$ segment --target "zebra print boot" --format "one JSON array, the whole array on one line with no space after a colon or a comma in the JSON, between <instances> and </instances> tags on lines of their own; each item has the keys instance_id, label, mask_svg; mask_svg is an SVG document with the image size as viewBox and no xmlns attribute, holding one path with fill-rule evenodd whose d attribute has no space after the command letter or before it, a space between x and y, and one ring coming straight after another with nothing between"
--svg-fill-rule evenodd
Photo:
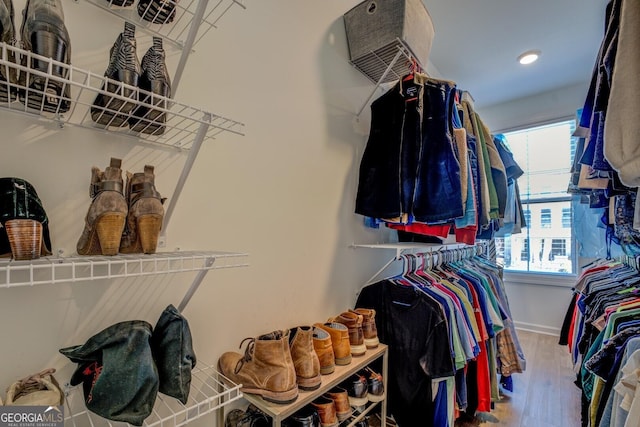
<instances>
[{"instance_id":1,"label":"zebra print boot","mask_svg":"<svg viewBox=\"0 0 640 427\"><path fill-rule=\"evenodd\" d=\"M172 22L174 20L176 13L176 5L179 0L140 0L137 7L138 15L147 21L157 24L163 24Z\"/></svg>"},{"instance_id":2,"label":"zebra print boot","mask_svg":"<svg viewBox=\"0 0 640 427\"><path fill-rule=\"evenodd\" d=\"M102 89L120 96L114 97L102 93L98 94L91 108L91 117L94 122L107 126L126 126L132 111L138 103L138 92L137 87L141 70L136 51L135 26L126 21L124 30L118 37L110 52L110 61L104 75L110 79L103 85ZM117 82L122 82L133 87L123 87Z\"/></svg>"},{"instance_id":3,"label":"zebra print boot","mask_svg":"<svg viewBox=\"0 0 640 427\"><path fill-rule=\"evenodd\" d=\"M153 37L153 45L145 54L142 60L142 73L139 80L139 88L152 94L140 93L140 103L133 112L132 116L129 120L130 128L135 131L155 135L161 135L165 132L166 115L165 111L167 107L165 98L171 98L171 84L170 79L165 62L165 52L163 48L161 37Z\"/></svg>"}]
</instances>

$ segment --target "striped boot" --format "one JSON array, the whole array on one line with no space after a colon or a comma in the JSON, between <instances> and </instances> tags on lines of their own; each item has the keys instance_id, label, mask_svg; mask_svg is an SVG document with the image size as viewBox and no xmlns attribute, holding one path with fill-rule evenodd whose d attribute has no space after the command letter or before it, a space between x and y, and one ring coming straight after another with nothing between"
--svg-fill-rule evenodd
<instances>
[{"instance_id":1,"label":"striped boot","mask_svg":"<svg viewBox=\"0 0 640 427\"><path fill-rule=\"evenodd\" d=\"M174 20L176 13L176 5L179 0L140 0L137 7L138 15L147 21L157 24L164 24L172 22Z\"/></svg>"},{"instance_id":2,"label":"striped boot","mask_svg":"<svg viewBox=\"0 0 640 427\"><path fill-rule=\"evenodd\" d=\"M115 97L100 93L96 98L91 109L91 117L94 122L107 126L126 126L132 111L138 102L138 93L137 89L141 68L136 52L135 28L133 24L126 22L124 30L118 37L110 52L110 60L104 76L114 81L106 81L101 90L120 95ZM122 82L134 88L124 88L117 82Z\"/></svg>"}]
</instances>

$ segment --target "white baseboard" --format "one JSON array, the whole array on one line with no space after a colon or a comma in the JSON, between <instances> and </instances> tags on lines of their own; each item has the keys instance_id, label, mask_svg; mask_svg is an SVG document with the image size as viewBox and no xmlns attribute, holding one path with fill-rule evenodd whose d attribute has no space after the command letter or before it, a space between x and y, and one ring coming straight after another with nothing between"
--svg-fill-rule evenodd
<instances>
[{"instance_id":1,"label":"white baseboard","mask_svg":"<svg viewBox=\"0 0 640 427\"><path fill-rule=\"evenodd\" d=\"M515 321L514 324L517 329L532 332L549 335L558 336L560 335L560 328L524 322Z\"/></svg>"}]
</instances>

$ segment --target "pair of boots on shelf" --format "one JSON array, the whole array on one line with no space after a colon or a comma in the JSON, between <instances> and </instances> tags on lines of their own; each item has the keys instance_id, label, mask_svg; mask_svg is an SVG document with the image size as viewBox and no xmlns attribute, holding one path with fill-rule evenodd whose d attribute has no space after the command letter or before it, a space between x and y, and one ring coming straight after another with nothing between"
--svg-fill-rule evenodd
<instances>
[{"instance_id":1,"label":"pair of boots on shelf","mask_svg":"<svg viewBox=\"0 0 640 427\"><path fill-rule=\"evenodd\" d=\"M108 92L97 95L91 108L91 116L93 121L101 125L119 127L129 126L133 131L147 134L160 135L164 133L166 121L167 98L171 98L171 82L166 66L162 38L154 36L152 45L144 55L141 64L138 59L136 51L135 26L126 21L124 30L118 37L110 51L110 62L104 74L108 79L103 85L102 90ZM125 84L129 87L124 87L121 83Z\"/></svg>"},{"instance_id":2,"label":"pair of boots on shelf","mask_svg":"<svg viewBox=\"0 0 640 427\"><path fill-rule=\"evenodd\" d=\"M126 187L122 178L121 159L111 158L110 166L103 171L96 167L92 168L90 191L92 202L87 213L83 232L77 244L77 252L81 255L115 255L119 253L140 253L151 254L155 253L164 215L163 203L166 199L161 197L155 187L154 166L146 165L142 173L127 173Z\"/></svg>"},{"instance_id":3,"label":"pair of boots on shelf","mask_svg":"<svg viewBox=\"0 0 640 427\"><path fill-rule=\"evenodd\" d=\"M349 310L329 319L324 323L318 323L314 325L327 333L331 339L319 340L315 343L320 358L322 374L332 373L334 369L334 364L341 365L348 365L352 361L352 356L356 357L364 355L367 349L377 348L379 343L375 321L375 310L363 308L358 308L354 310Z\"/></svg>"},{"instance_id":4,"label":"pair of boots on shelf","mask_svg":"<svg viewBox=\"0 0 640 427\"><path fill-rule=\"evenodd\" d=\"M7 49L8 61L17 64L19 60L22 66L40 72L20 71L10 65L0 67L0 102L9 102L15 99L15 95L30 108L55 113L67 112L70 107L70 86L59 80L67 78L68 68L54 64L49 72L49 62L25 55L17 59L14 51ZM64 64L70 64L71 52L70 38L65 24L61 0L27 0L23 15L23 19L20 31L21 41L23 48L37 55L49 58ZM14 9L12 0L0 0L0 41L10 45L15 45L17 41L14 22Z\"/></svg>"},{"instance_id":5,"label":"pair of boots on shelf","mask_svg":"<svg viewBox=\"0 0 640 427\"><path fill-rule=\"evenodd\" d=\"M137 12L140 17L145 20L155 24L164 24L172 22L174 20L176 13L176 6L179 0L139 0L137 7ZM107 0L111 6L123 6L127 7L133 5L134 0Z\"/></svg>"},{"instance_id":6,"label":"pair of boots on shelf","mask_svg":"<svg viewBox=\"0 0 640 427\"><path fill-rule=\"evenodd\" d=\"M158 392L176 399L185 406L189 401L192 378L192 372L197 362L188 321L173 305L168 305L158 319L155 326L143 320L129 320L116 323L100 331L81 344L59 349L60 353L77 365L69 381L71 386L82 385L84 401L88 410L109 420L129 423L138 426L152 413ZM163 399L166 406L172 408L172 404ZM100 423L100 425L113 425L110 423Z\"/></svg>"},{"instance_id":7,"label":"pair of boots on shelf","mask_svg":"<svg viewBox=\"0 0 640 427\"><path fill-rule=\"evenodd\" d=\"M321 386L321 375L327 375L335 372L335 365L346 365L351 363L351 355L364 355L367 345L372 349L378 346L377 332L375 328L375 310L361 308L345 312L323 324L318 323L312 326L301 326L288 330L279 330L253 338L246 338L241 344L248 340L244 355L236 352L226 352L219 358L218 365L220 371L232 381L243 385L242 392L259 395L265 400L276 403L290 403L297 399L299 390L315 390ZM366 314L368 329L368 344L364 344L362 325ZM354 336L353 351L349 340L350 335ZM354 330L351 335L348 326L340 322L346 322ZM362 350L358 346L357 339L362 339Z\"/></svg>"},{"instance_id":8,"label":"pair of boots on shelf","mask_svg":"<svg viewBox=\"0 0 640 427\"><path fill-rule=\"evenodd\" d=\"M51 255L51 242L49 228L49 221L41 200L38 195L35 188L30 183L23 179L15 177L0 178L0 257L9 255L16 260L31 260L36 259L43 255Z\"/></svg>"}]
</instances>

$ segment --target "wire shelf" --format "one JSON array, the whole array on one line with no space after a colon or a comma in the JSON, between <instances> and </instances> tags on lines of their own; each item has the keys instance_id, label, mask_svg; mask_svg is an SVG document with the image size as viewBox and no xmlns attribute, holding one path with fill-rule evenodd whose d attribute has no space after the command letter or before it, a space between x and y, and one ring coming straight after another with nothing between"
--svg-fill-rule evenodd
<instances>
[{"instance_id":1,"label":"wire shelf","mask_svg":"<svg viewBox=\"0 0 640 427\"><path fill-rule=\"evenodd\" d=\"M206 271L215 269L236 268L249 266L247 253L218 252L163 252L149 255L140 254L86 257L79 256L73 257L44 257L29 261L20 261L5 259L0 259L0 289L21 286L27 286L120 278L198 271Z\"/></svg>"},{"instance_id":2,"label":"wire shelf","mask_svg":"<svg viewBox=\"0 0 640 427\"><path fill-rule=\"evenodd\" d=\"M199 22L194 22L196 17L196 9L200 0L187 0L175 1L175 16L170 23L168 17L160 17L159 14L151 15L151 19L160 23L150 22L141 18L138 11L138 0L128 7L118 6L123 0L86 0L90 3L134 25L151 35L163 37L167 41L180 49L184 48L190 29L194 25L198 25L198 31L194 41L194 46L211 30L216 28L219 21L236 6L246 10L245 4L238 0L210 0L204 12L203 19Z\"/></svg>"},{"instance_id":3,"label":"wire shelf","mask_svg":"<svg viewBox=\"0 0 640 427\"><path fill-rule=\"evenodd\" d=\"M192 372L192 381L188 400L186 405L171 397L159 393L151 415L142 424L148 427L161 426L182 426L233 402L241 398L240 386L235 384L211 367L200 368L196 367ZM84 401L82 386L66 387L65 412L65 425L75 427L126 426L126 423L107 420L87 410Z\"/></svg>"},{"instance_id":4,"label":"wire shelf","mask_svg":"<svg viewBox=\"0 0 640 427\"><path fill-rule=\"evenodd\" d=\"M57 122L62 126L68 124L105 131L183 150L189 150L197 137L201 136L205 140L211 140L224 131L243 136L244 124L173 100L106 77L0 42L0 73L6 77L12 69L16 71L23 77L17 82L0 81L0 108L30 115ZM9 59L14 56L23 60L14 62ZM98 97L102 97L102 103L95 102Z\"/></svg>"}]
</instances>

